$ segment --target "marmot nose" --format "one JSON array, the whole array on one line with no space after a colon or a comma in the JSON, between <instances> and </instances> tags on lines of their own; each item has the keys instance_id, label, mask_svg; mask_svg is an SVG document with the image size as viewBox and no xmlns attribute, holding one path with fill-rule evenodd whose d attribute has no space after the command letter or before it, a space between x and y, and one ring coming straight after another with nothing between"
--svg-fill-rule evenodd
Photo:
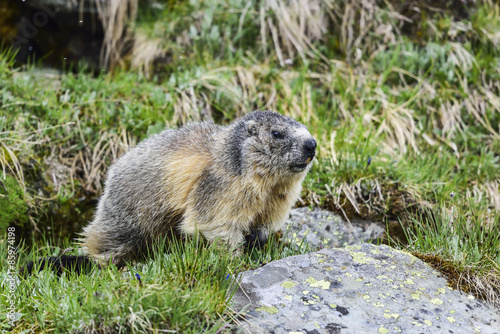
<instances>
[{"instance_id":1,"label":"marmot nose","mask_svg":"<svg viewBox=\"0 0 500 334\"><path fill-rule=\"evenodd\" d=\"M307 153L309 153L313 154L317 145L316 141L314 139L310 139L306 141L304 145L304 148Z\"/></svg>"}]
</instances>

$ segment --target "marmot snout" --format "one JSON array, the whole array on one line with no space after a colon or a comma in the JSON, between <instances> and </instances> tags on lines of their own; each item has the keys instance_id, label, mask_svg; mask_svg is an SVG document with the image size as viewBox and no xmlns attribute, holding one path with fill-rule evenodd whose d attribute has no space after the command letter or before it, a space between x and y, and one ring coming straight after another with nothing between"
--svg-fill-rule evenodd
<instances>
[{"instance_id":1,"label":"marmot snout","mask_svg":"<svg viewBox=\"0 0 500 334\"><path fill-rule=\"evenodd\" d=\"M198 231L209 241L221 240L231 246L238 246L253 232L263 241L270 233L281 229L291 208L300 195L301 185L315 155L316 142L304 125L290 118L272 111L257 111L248 114L225 127L209 123L190 123L177 130L166 130L142 142L118 160L109 170L104 192L99 202L95 218L84 230L83 246L94 257L108 260L111 256L116 264L135 259L145 251L153 239L172 230L186 234L192 234Z\"/></svg>"},{"instance_id":2,"label":"marmot snout","mask_svg":"<svg viewBox=\"0 0 500 334\"><path fill-rule=\"evenodd\" d=\"M299 172L303 171L308 165L309 162L314 158L315 154L316 142L315 140L311 138L311 139L305 141L303 147L303 152L301 158L297 164L293 165L293 167L294 171ZM302 161L304 163L299 163Z\"/></svg>"}]
</instances>

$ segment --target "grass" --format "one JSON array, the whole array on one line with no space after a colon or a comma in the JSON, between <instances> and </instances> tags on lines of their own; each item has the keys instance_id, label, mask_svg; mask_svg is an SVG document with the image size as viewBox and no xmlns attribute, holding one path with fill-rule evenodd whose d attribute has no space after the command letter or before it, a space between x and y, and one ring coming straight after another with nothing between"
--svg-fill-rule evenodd
<instances>
[{"instance_id":1,"label":"grass","mask_svg":"<svg viewBox=\"0 0 500 334\"><path fill-rule=\"evenodd\" d=\"M498 233L499 216L482 205L475 203L465 203L458 201L450 207L438 205L431 216L413 217L413 229L407 229L408 238L411 242L405 248L418 257L428 262L448 277L450 286L455 289L459 289L468 293L472 293L483 300L487 300L494 305L500 305L500 279L499 275L500 251L500 237Z\"/></svg>"},{"instance_id":2,"label":"grass","mask_svg":"<svg viewBox=\"0 0 500 334\"><path fill-rule=\"evenodd\" d=\"M499 306L500 246L496 232L500 207L500 70L500 5L488 0L477 0L464 9L461 0L437 9L423 1L408 4L395 1L301 1L288 5L273 1L259 2L215 0L202 2L170 1L156 9L140 6L134 11L109 13L124 20L130 14L133 21L108 32L106 58L113 70L97 74L77 66L59 73L40 71L35 65L19 69L13 62L13 52L6 50L0 54L0 203L22 208L2 212L0 226L16 226L16 245L23 239L27 247L19 253L18 266L34 256L51 255L73 244L56 240L41 242L42 236L74 236L90 220L109 165L137 142L167 127L175 127L192 120L211 120L225 124L251 109L272 109L304 122L319 143L317 160L304 184L302 203L332 209L349 219L358 216L403 224L407 243L394 245L407 249L446 272L455 285ZM16 330L32 328L38 331L109 330L139 331L149 326L182 331L191 326L215 331L232 318L221 297L229 294L221 273L252 268L297 252L279 243L241 257L241 264L216 250L193 241L165 255L159 254L145 264L130 266L128 272L117 272L111 268L72 280L67 274L59 278L47 272L21 281L19 303L26 312ZM123 36L137 41L129 53L112 46ZM178 269L184 251L198 267ZM48 292L35 306L30 300L33 293ZM66 286L79 293L74 299L61 293ZM109 301L120 302L121 310L114 312L107 308ZM105 294L97 298L92 292L117 290L119 295ZM64 301L66 309L60 312L55 301ZM104 314L96 323L87 314ZM219 283L213 299L206 294ZM179 304L179 313L174 310L169 298ZM132 274L141 274L142 287ZM193 301L174 297L192 295ZM133 9L136 1L123 2ZM30 315L40 307L40 317ZM181 311L193 307L194 315ZM193 278L194 270L204 274ZM126 36L118 30L127 29Z\"/></svg>"},{"instance_id":3,"label":"grass","mask_svg":"<svg viewBox=\"0 0 500 334\"><path fill-rule=\"evenodd\" d=\"M227 301L231 296L237 283L234 277L243 270L254 269L263 264L278 258L304 253L306 249L293 249L273 237L263 249L252 249L240 257L234 257L225 249L218 248L215 244L209 245L198 236L182 241L174 240L168 243L161 239L152 250L148 260L143 263L131 264L123 271L111 265L101 269L95 265L88 274L79 275L66 270L60 277L48 269L23 278L18 273L13 275L19 280L15 290L16 327L13 333L32 332L53 332L59 333L76 332L88 333L93 332L111 333L118 332L143 333L155 328L161 332L203 333L214 333L223 331L235 317L236 313L227 307ZM45 240L34 247L21 249L18 253L17 269L30 259L61 255L62 248L72 246L73 242L66 238L62 240ZM1 259L2 281L7 280L6 259ZM2 304L9 304L5 294L0 297ZM6 244L1 243L2 253L7 253ZM3 320L2 328L7 330L10 326Z\"/></svg>"}]
</instances>

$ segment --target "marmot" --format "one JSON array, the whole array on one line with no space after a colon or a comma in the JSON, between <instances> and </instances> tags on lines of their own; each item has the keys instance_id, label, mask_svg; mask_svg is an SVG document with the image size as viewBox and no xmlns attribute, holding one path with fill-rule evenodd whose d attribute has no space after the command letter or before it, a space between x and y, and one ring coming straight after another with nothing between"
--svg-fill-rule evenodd
<instances>
[{"instance_id":1,"label":"marmot","mask_svg":"<svg viewBox=\"0 0 500 334\"><path fill-rule=\"evenodd\" d=\"M174 229L183 234L190 235L198 231L210 242L220 240L231 247L243 244L245 237L256 231L259 239L265 240L270 232L281 230L292 206L300 195L301 185L315 155L316 142L303 124L273 111L254 111L225 127L211 123L189 123L177 130L166 130L143 141L119 159L110 167L102 196L99 201L95 218L83 231L83 248L95 258L106 261L111 258L114 264L123 265L125 261L133 260L143 253L153 239Z\"/></svg>"}]
</instances>

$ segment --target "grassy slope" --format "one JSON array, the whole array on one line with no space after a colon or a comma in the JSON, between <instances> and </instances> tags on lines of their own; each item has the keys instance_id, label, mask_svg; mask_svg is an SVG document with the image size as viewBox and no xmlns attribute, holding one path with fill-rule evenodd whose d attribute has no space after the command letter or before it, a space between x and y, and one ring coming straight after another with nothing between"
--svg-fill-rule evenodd
<instances>
[{"instance_id":1,"label":"grassy slope","mask_svg":"<svg viewBox=\"0 0 500 334\"><path fill-rule=\"evenodd\" d=\"M151 79L137 71L116 70L114 75L103 73L94 78L85 71L48 79L35 71L19 72L9 64L9 54L0 55L0 161L9 175L5 183L9 197L0 197L0 205L21 208L1 217L0 226L15 224L19 233L34 224L43 230L51 226L64 234L81 229L81 221L68 226L73 216L91 217L92 199L100 192L106 167L131 145L166 126L175 126L188 120L212 118L223 123L248 110L270 108L304 121L320 143L318 161L305 183L304 200L345 213L390 220L404 218L417 228L408 230L409 250L446 259L471 288L480 288L479 294L498 304L500 245L498 238L499 183L500 63L500 9L486 1L480 1L469 17L445 14L422 7L420 15L405 8L389 8L373 0L371 8L354 1L341 4L324 1L311 2L311 12L298 8L233 1L229 8L223 0L194 5L174 1L162 10L142 11L135 30L147 46L150 39L166 52L166 64ZM165 329L216 328L228 320L222 289L218 298L206 300L208 286L224 286L224 274L286 255L270 245L273 256L256 253L242 265L222 256L221 262L211 263L221 255L217 250L208 250L203 266L208 274L189 281L189 267L173 276L175 261L153 261L123 274L107 270L76 281L47 274L21 282L18 308L23 315L19 328L49 329L88 328L139 330L151 326ZM430 209L434 214L408 217L405 209L411 206ZM55 254L62 242L47 242L36 254ZM123 304L119 311L108 310L106 304L119 301ZM169 296L191 296L174 302L176 306L169 307ZM85 317L88 313L103 315L94 323ZM132 275L137 270L143 278L143 288ZM64 294L67 287L78 293L73 299ZM414 20L410 23L393 13L398 11ZM2 276L6 276L6 260L1 258ZM26 186L25 206L18 200ZM22 262L32 253L27 251L17 257ZM118 291L97 297L94 291ZM138 49L133 57L148 60ZM194 309L196 316L182 310ZM57 307L64 300L68 307ZM17 177L19 186L9 177Z\"/></svg>"}]
</instances>

